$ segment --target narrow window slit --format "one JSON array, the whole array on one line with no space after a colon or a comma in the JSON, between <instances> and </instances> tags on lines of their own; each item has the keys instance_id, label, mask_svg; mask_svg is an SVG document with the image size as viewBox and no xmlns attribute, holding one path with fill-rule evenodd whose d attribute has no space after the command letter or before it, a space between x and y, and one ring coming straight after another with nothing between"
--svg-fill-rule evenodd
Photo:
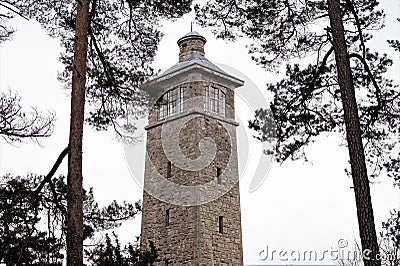
<instances>
[{"instance_id":1,"label":"narrow window slit","mask_svg":"<svg viewBox=\"0 0 400 266\"><path fill-rule=\"evenodd\" d=\"M168 208L166 211L165 222L166 226L169 226L170 220L170 212Z\"/></svg>"},{"instance_id":2,"label":"narrow window slit","mask_svg":"<svg viewBox=\"0 0 400 266\"><path fill-rule=\"evenodd\" d=\"M222 172L221 168L217 168L217 184L221 185L220 184L222 183L221 176Z\"/></svg>"},{"instance_id":3,"label":"narrow window slit","mask_svg":"<svg viewBox=\"0 0 400 266\"><path fill-rule=\"evenodd\" d=\"M218 221L219 233L221 233L222 235L223 231L223 216L219 216Z\"/></svg>"},{"instance_id":4,"label":"narrow window slit","mask_svg":"<svg viewBox=\"0 0 400 266\"><path fill-rule=\"evenodd\" d=\"M172 166L171 162L168 162L167 165L167 178L170 178L171 176L171 172Z\"/></svg>"}]
</instances>

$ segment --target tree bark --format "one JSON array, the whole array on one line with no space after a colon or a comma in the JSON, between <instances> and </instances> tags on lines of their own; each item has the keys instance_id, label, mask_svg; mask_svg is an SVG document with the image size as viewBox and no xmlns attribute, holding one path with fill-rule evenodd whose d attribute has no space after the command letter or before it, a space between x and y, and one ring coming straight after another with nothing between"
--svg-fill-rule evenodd
<instances>
[{"instance_id":1,"label":"tree bark","mask_svg":"<svg viewBox=\"0 0 400 266\"><path fill-rule=\"evenodd\" d=\"M364 253L363 261L365 266L376 266L381 265L379 258L379 249L376 232L372 205L371 200L369 183L361 134L360 124L354 86L351 71L349 57L346 44L339 0L328 0L328 9L332 33L332 37L338 76L338 81L340 88L343 106L347 140L354 188L360 236L362 249Z\"/></svg>"},{"instance_id":2,"label":"tree bark","mask_svg":"<svg viewBox=\"0 0 400 266\"><path fill-rule=\"evenodd\" d=\"M86 77L88 40L89 14L89 0L77 0L76 31L75 30L74 49L73 71L72 82L71 107L68 166L67 193L67 266L83 266L83 212L82 207L83 203L82 174L82 146L84 113Z\"/></svg>"}]
</instances>

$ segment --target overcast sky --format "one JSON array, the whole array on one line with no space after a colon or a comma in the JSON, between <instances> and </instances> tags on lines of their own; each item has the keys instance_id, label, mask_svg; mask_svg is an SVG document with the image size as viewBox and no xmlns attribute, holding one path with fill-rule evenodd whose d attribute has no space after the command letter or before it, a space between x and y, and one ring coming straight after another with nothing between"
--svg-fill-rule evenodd
<instances>
[{"instance_id":1,"label":"overcast sky","mask_svg":"<svg viewBox=\"0 0 400 266\"><path fill-rule=\"evenodd\" d=\"M253 193L249 192L250 183L262 155L262 145L250 137L253 133L246 128L246 121L252 118L254 110L268 100L265 91L265 84L277 80L279 75L266 72L252 62L244 46L245 39L232 44L216 40L208 30L194 26L197 31L207 38L206 57L246 81L246 85L237 91L237 120L241 122L239 139L239 149L242 220L244 259L246 264L263 264L258 254L268 246L268 250L315 250L320 252L337 248L340 238L351 242L358 233L354 195L351 181L344 172L348 158L343 139L334 134L323 134L306 150L311 162L286 162L281 165L273 164L265 182ZM53 110L58 114L54 134L49 138L41 141L41 146L28 142L12 146L0 138L0 174L9 173L23 175L29 172L47 174L58 155L66 147L68 139L70 106L69 91L62 88L55 75L62 67L58 60L60 50L58 40L49 38L36 22L14 19L17 31L12 40L1 44L0 49L0 91L11 89L20 93L24 107L35 106L42 110ZM133 148L137 162L126 163L123 145L115 140L113 132L96 132L86 125L84 135L84 187L94 187L95 198L101 205L109 203L114 199L133 201L139 200L143 194L140 185L143 170L144 150L142 145ZM178 59L177 40L189 31L194 15L190 14L177 21L165 23L163 29L164 35L154 64L155 68L164 69L176 63ZM399 189L393 189L392 180L381 177L371 188L377 231L381 230L381 222L387 220L391 209L400 208ZM400 39L399 23L394 22L400 12L400 0L383 0L387 15L386 23L388 27L377 33L372 43L379 51L393 54L391 49L387 47L385 40L391 38ZM123 241L132 241L140 232L140 217L124 224L117 232ZM398 55L392 55L396 62L389 72L399 83L400 68ZM66 159L58 172L66 175ZM261 93L264 98L254 96L256 92Z\"/></svg>"}]
</instances>

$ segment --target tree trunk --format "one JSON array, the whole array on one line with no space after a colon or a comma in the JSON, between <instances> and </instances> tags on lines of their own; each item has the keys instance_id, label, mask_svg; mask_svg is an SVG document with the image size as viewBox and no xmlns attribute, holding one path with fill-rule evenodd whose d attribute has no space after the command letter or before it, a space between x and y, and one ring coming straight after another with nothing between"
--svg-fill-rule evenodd
<instances>
[{"instance_id":1,"label":"tree trunk","mask_svg":"<svg viewBox=\"0 0 400 266\"><path fill-rule=\"evenodd\" d=\"M372 205L371 201L369 183L362 140L361 136L361 132L355 93L352 77L349 57L346 44L339 0L328 0L328 9L332 33L338 77L338 81L340 88L343 106L347 140L354 188L359 228L361 243L364 254L363 262L365 266L380 266L379 252Z\"/></svg>"},{"instance_id":2,"label":"tree trunk","mask_svg":"<svg viewBox=\"0 0 400 266\"><path fill-rule=\"evenodd\" d=\"M67 188L68 186L67 196L67 266L83 266L83 212L82 208L83 202L82 175L82 146L84 113L86 77L88 40L89 14L89 0L77 0L77 6L76 27L74 43L74 53L72 82L71 105L70 131L69 142L68 173Z\"/></svg>"}]
</instances>

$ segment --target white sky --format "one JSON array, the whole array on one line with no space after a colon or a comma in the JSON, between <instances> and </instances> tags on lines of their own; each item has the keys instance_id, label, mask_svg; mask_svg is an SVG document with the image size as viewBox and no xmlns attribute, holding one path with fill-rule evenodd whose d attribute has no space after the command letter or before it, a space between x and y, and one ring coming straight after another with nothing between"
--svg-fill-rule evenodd
<instances>
[{"instance_id":1,"label":"white sky","mask_svg":"<svg viewBox=\"0 0 400 266\"><path fill-rule=\"evenodd\" d=\"M247 169L242 167L241 196L244 260L246 264L262 264L258 254L268 246L268 250L314 250L322 252L338 246L338 240L345 239L350 242L358 235L358 230L352 183L344 172L347 162L347 151L342 145L344 141L333 134L325 134L306 150L311 162L286 162L282 165L274 164L266 180L256 192L250 194L249 186L261 154L262 145L250 137L253 133L246 129L247 120L252 118L252 109L258 108L259 99L247 99L248 91L257 88L265 94L265 83L278 80L276 74L266 72L252 62L245 48L243 40L233 43L215 40L209 31L195 26L195 30L207 38L206 57L214 62L227 65L246 76L246 87L238 91L237 104L237 120L245 122L241 126L248 134L247 140L239 137L239 146L248 146L251 155L247 158L239 152L240 165L247 163ZM63 89L56 78L57 73L62 67L58 60L60 50L58 41L47 36L37 23L14 19L17 30L13 40L0 44L0 90L12 89L18 91L25 107L36 106L42 110L50 109L56 111L57 117L55 131L51 137L41 141L41 146L30 142L11 146L0 138L0 174L11 173L15 175L24 175L29 172L43 174L48 172L58 155L65 147L68 140L70 105L69 92ZM110 203L114 199L120 201L125 200L133 202L141 198L143 192L134 180L142 177L133 176L125 159L123 145L117 142L113 132L96 132L87 126L84 132L84 183L86 187L93 186L96 200L102 205ZM190 23L194 16L190 14L177 21L165 23L163 29L165 35L162 41L154 64L155 68L164 69L176 63L178 59L178 49L176 41L190 30ZM392 208L400 208L399 189L393 189L392 180L381 178L371 188L377 230L381 231L381 222L386 221ZM387 47L385 40L391 38L400 39L399 23L395 23L395 17L400 14L400 2L396 0L383 0L387 15L387 28L377 33L372 43L379 51L393 54L391 49ZM126 223L116 231L124 242L133 240L135 236L140 234L140 216ZM138 161L133 163L135 173L142 173L144 152L142 148L136 147ZM400 70L399 57L396 53L393 57L396 61L390 72L399 84ZM66 159L58 172L66 174Z\"/></svg>"}]
</instances>

